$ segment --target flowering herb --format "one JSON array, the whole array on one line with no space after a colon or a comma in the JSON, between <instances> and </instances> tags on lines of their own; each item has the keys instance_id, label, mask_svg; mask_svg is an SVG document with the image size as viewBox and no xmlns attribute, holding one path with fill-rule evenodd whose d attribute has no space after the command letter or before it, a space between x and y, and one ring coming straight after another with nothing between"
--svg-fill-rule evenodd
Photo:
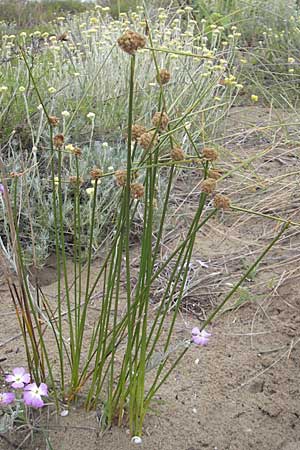
<instances>
[{"instance_id":1,"label":"flowering herb","mask_svg":"<svg viewBox=\"0 0 300 450\"><path fill-rule=\"evenodd\" d=\"M26 372L24 368L22 367L18 368L18 367L13 369L13 374L11 375L6 376L5 381L12 384L11 386L15 389L23 388L26 384L30 383L30 374Z\"/></svg>"},{"instance_id":2,"label":"flowering herb","mask_svg":"<svg viewBox=\"0 0 300 450\"><path fill-rule=\"evenodd\" d=\"M192 330L192 342L196 344L197 345L205 346L207 345L209 341L209 337L211 336L211 333L209 333L204 330L200 331L198 327L194 327Z\"/></svg>"},{"instance_id":3,"label":"flowering herb","mask_svg":"<svg viewBox=\"0 0 300 450\"><path fill-rule=\"evenodd\" d=\"M15 400L15 394L13 393L0 393L0 406L6 406L14 402Z\"/></svg>"},{"instance_id":4,"label":"flowering herb","mask_svg":"<svg viewBox=\"0 0 300 450\"><path fill-rule=\"evenodd\" d=\"M2 194L3 195L5 191L4 192L4 187L2 183L0 183L0 194Z\"/></svg>"},{"instance_id":5,"label":"flowering herb","mask_svg":"<svg viewBox=\"0 0 300 450\"><path fill-rule=\"evenodd\" d=\"M41 383L38 387L36 383L32 383L27 385L24 389L24 393L23 398L24 402L27 406L31 406L35 408L40 408L44 406L44 402L42 398L42 396L48 396L48 388L46 384L45 383Z\"/></svg>"}]
</instances>

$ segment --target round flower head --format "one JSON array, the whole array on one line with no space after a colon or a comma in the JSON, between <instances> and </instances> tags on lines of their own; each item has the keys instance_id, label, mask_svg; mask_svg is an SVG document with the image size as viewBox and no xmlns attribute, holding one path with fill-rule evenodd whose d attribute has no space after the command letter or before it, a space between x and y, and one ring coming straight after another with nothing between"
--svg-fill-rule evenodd
<instances>
[{"instance_id":1,"label":"round flower head","mask_svg":"<svg viewBox=\"0 0 300 450\"><path fill-rule=\"evenodd\" d=\"M185 156L183 149L180 147L175 147L171 149L170 155L172 160L176 161L180 161L184 160Z\"/></svg>"},{"instance_id":2,"label":"round flower head","mask_svg":"<svg viewBox=\"0 0 300 450\"><path fill-rule=\"evenodd\" d=\"M134 183L130 185L131 191L131 195L134 199L138 199L143 197L144 193L144 188L143 184L139 183Z\"/></svg>"},{"instance_id":3,"label":"round flower head","mask_svg":"<svg viewBox=\"0 0 300 450\"><path fill-rule=\"evenodd\" d=\"M204 330L200 331L198 327L194 327L192 330L192 342L196 344L197 345L205 346L207 345L209 341L209 337L211 336L211 333L208 333Z\"/></svg>"},{"instance_id":4,"label":"round flower head","mask_svg":"<svg viewBox=\"0 0 300 450\"><path fill-rule=\"evenodd\" d=\"M220 194L216 194L214 198L214 204L215 208L222 209L230 209L230 198L224 195Z\"/></svg>"},{"instance_id":5,"label":"round flower head","mask_svg":"<svg viewBox=\"0 0 300 450\"><path fill-rule=\"evenodd\" d=\"M213 148L205 147L204 149L203 147L202 153L205 159L209 161L213 161L217 160L218 156L218 152L214 149Z\"/></svg>"},{"instance_id":6,"label":"round flower head","mask_svg":"<svg viewBox=\"0 0 300 450\"><path fill-rule=\"evenodd\" d=\"M209 178L211 178L215 180L216 180L220 179L222 175L220 171L215 169L211 169L213 170L209 170L208 174Z\"/></svg>"},{"instance_id":7,"label":"round flower head","mask_svg":"<svg viewBox=\"0 0 300 450\"><path fill-rule=\"evenodd\" d=\"M81 186L84 182L83 178L81 177L74 176L70 176L69 179L69 183L74 186L77 187L77 186Z\"/></svg>"},{"instance_id":8,"label":"round flower head","mask_svg":"<svg viewBox=\"0 0 300 450\"><path fill-rule=\"evenodd\" d=\"M216 188L216 180L212 179L213 178L208 178L204 180L203 180L201 184L201 191L207 194L209 194L213 192Z\"/></svg>"},{"instance_id":9,"label":"round flower head","mask_svg":"<svg viewBox=\"0 0 300 450\"><path fill-rule=\"evenodd\" d=\"M159 72L158 76L157 74L157 81L158 83L163 85L168 83L170 81L171 77L171 76L170 72L166 69L161 69Z\"/></svg>"},{"instance_id":10,"label":"round flower head","mask_svg":"<svg viewBox=\"0 0 300 450\"><path fill-rule=\"evenodd\" d=\"M100 169L95 167L95 168L92 169L90 173L91 178L94 180L101 178L101 177L103 173L104 172Z\"/></svg>"},{"instance_id":11,"label":"round flower head","mask_svg":"<svg viewBox=\"0 0 300 450\"><path fill-rule=\"evenodd\" d=\"M66 110L65 110L61 112L61 115L66 118L70 117L70 113Z\"/></svg>"},{"instance_id":12,"label":"round flower head","mask_svg":"<svg viewBox=\"0 0 300 450\"><path fill-rule=\"evenodd\" d=\"M0 406L5 406L10 404L14 402L15 400L15 394L13 393L0 393Z\"/></svg>"},{"instance_id":13,"label":"round flower head","mask_svg":"<svg viewBox=\"0 0 300 450\"><path fill-rule=\"evenodd\" d=\"M138 124L134 124L133 126L132 124L132 140L135 141L136 141L140 138L142 134L146 133L147 130L146 129L144 126Z\"/></svg>"},{"instance_id":14,"label":"round flower head","mask_svg":"<svg viewBox=\"0 0 300 450\"><path fill-rule=\"evenodd\" d=\"M139 143L143 149L144 148L145 150L149 150L156 144L157 140L156 136L154 132L149 132L142 134L139 139Z\"/></svg>"},{"instance_id":15,"label":"round flower head","mask_svg":"<svg viewBox=\"0 0 300 450\"><path fill-rule=\"evenodd\" d=\"M74 147L72 151L72 152L75 156L80 157L82 154L82 150L80 148L76 147Z\"/></svg>"},{"instance_id":16,"label":"round flower head","mask_svg":"<svg viewBox=\"0 0 300 450\"><path fill-rule=\"evenodd\" d=\"M91 112L89 112L86 117L91 120L94 120L95 118L95 113Z\"/></svg>"},{"instance_id":17,"label":"round flower head","mask_svg":"<svg viewBox=\"0 0 300 450\"><path fill-rule=\"evenodd\" d=\"M117 170L115 173L116 184L120 187L122 187L126 185L127 175L127 171L125 170Z\"/></svg>"},{"instance_id":18,"label":"round flower head","mask_svg":"<svg viewBox=\"0 0 300 450\"><path fill-rule=\"evenodd\" d=\"M167 114L164 112L157 112L153 115L152 120L152 122L153 126L162 130L165 130L167 127L169 122L169 118Z\"/></svg>"},{"instance_id":19,"label":"round flower head","mask_svg":"<svg viewBox=\"0 0 300 450\"><path fill-rule=\"evenodd\" d=\"M50 125L54 126L54 127L58 125L59 123L59 118L56 116L49 116L49 121Z\"/></svg>"},{"instance_id":20,"label":"round flower head","mask_svg":"<svg viewBox=\"0 0 300 450\"><path fill-rule=\"evenodd\" d=\"M138 33L131 30L128 30L117 40L118 44L123 51L131 55L135 54L138 49L140 49L144 48L146 44L146 40L145 37Z\"/></svg>"},{"instance_id":21,"label":"round flower head","mask_svg":"<svg viewBox=\"0 0 300 450\"><path fill-rule=\"evenodd\" d=\"M62 134L58 134L54 136L53 141L54 146L58 148L62 147L64 143L64 135Z\"/></svg>"},{"instance_id":22,"label":"round flower head","mask_svg":"<svg viewBox=\"0 0 300 450\"><path fill-rule=\"evenodd\" d=\"M86 190L87 195L91 198L93 197L95 191L94 187L88 187Z\"/></svg>"},{"instance_id":23,"label":"round flower head","mask_svg":"<svg viewBox=\"0 0 300 450\"><path fill-rule=\"evenodd\" d=\"M26 372L24 368L22 367L18 367L13 369L13 371L12 375L9 375L5 377L5 381L12 384L11 386L16 389L21 388L23 388L26 384L30 383L30 374Z\"/></svg>"},{"instance_id":24,"label":"round flower head","mask_svg":"<svg viewBox=\"0 0 300 450\"><path fill-rule=\"evenodd\" d=\"M24 388L24 393L23 398L24 402L27 406L31 406L35 408L40 408L44 406L44 401L42 400L42 396L48 396L48 389L46 384L42 382L38 388L37 383L33 383L28 385Z\"/></svg>"}]
</instances>

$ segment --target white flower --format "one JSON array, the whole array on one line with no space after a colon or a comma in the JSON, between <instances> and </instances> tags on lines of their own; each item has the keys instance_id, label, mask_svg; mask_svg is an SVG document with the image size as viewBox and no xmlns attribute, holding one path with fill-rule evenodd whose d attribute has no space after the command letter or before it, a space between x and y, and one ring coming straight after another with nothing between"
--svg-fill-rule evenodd
<instances>
[{"instance_id":1,"label":"white flower","mask_svg":"<svg viewBox=\"0 0 300 450\"><path fill-rule=\"evenodd\" d=\"M0 87L0 93L6 92L8 89L8 87L3 85L1 86Z\"/></svg>"},{"instance_id":2,"label":"white flower","mask_svg":"<svg viewBox=\"0 0 300 450\"><path fill-rule=\"evenodd\" d=\"M142 440L141 437L137 436L133 436L131 440L132 443L135 444L142 444Z\"/></svg>"},{"instance_id":3,"label":"white flower","mask_svg":"<svg viewBox=\"0 0 300 450\"><path fill-rule=\"evenodd\" d=\"M43 107L40 103L37 107L37 110L42 111L43 109Z\"/></svg>"},{"instance_id":4,"label":"white flower","mask_svg":"<svg viewBox=\"0 0 300 450\"><path fill-rule=\"evenodd\" d=\"M94 192L94 187L90 187L86 189L86 193L91 197L93 196Z\"/></svg>"},{"instance_id":5,"label":"white flower","mask_svg":"<svg viewBox=\"0 0 300 450\"><path fill-rule=\"evenodd\" d=\"M91 112L90 111L87 115L87 118L93 120L94 120L95 116L95 113Z\"/></svg>"},{"instance_id":6,"label":"white flower","mask_svg":"<svg viewBox=\"0 0 300 450\"><path fill-rule=\"evenodd\" d=\"M70 113L68 111L64 110L65 111L62 111L61 115L66 118L70 117Z\"/></svg>"}]
</instances>

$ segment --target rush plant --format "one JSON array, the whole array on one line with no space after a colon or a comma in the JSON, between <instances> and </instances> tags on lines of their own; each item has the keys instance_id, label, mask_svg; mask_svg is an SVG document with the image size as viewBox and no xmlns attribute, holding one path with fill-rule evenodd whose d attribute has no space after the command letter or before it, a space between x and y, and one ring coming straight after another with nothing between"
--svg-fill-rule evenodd
<instances>
[{"instance_id":1,"label":"rush plant","mask_svg":"<svg viewBox=\"0 0 300 450\"><path fill-rule=\"evenodd\" d=\"M57 269L56 297L54 301L38 283L29 280L24 258L16 205L16 192L21 176L10 179L0 158L2 185L1 190L10 231L10 243L18 276L18 284L7 277L24 341L29 370L37 385L46 382L58 408L61 402L70 403L83 396L86 408L99 408L103 427L126 421L134 438L141 436L144 419L153 398L191 345L207 345L210 334L205 328L280 237L288 225L284 224L282 229L203 325L201 329L195 327L182 342L174 342L175 323L180 307L197 233L221 208L230 208L230 199L216 191L218 183L213 175L214 162L219 156L216 148L204 148L199 141L199 134L190 133L186 123L198 109L201 97L197 98L179 118L169 119L166 91L170 77L164 68L160 67L158 53L149 29L148 39L135 31L126 31L117 41L128 60L126 163L116 171L105 173L101 167L90 167L90 217L88 230L82 228L82 180L80 175L81 153L72 148L69 155L74 172L68 180L63 178L65 136L56 132L57 118L49 113L24 51L20 50L28 71L28 75L47 119L49 134L49 172L52 204L49 213L53 216L55 249ZM157 265L170 210L171 193L176 181L178 172L182 167L187 170L192 164L198 168L200 190L196 208L182 238L162 264ZM136 51L147 48L152 58L152 65L159 88L159 92L151 126L135 124L136 98L136 73L140 69L136 63ZM115 228L111 237L102 246L100 262L93 262L94 229L100 183L105 177L114 177L118 200ZM63 185L70 182L73 194L73 224L72 228L73 250L72 271L68 270L64 225L64 202ZM172 269L159 305L154 311L151 307L151 292L154 281L170 262ZM139 246L133 246L132 229L137 213L140 218L142 231ZM158 182L163 171L165 188L161 195L162 209L157 211ZM83 233L88 236L87 252L83 254L82 243ZM193 54L182 52L186 58L194 58Z\"/></svg>"}]
</instances>

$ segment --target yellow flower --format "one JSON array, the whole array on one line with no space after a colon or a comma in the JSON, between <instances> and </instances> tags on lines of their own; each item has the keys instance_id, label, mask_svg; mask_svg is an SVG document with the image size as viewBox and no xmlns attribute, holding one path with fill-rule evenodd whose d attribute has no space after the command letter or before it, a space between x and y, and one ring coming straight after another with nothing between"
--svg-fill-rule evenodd
<instances>
[{"instance_id":1,"label":"yellow flower","mask_svg":"<svg viewBox=\"0 0 300 450\"><path fill-rule=\"evenodd\" d=\"M251 95L251 99L253 102L257 102L258 100L258 96L253 94Z\"/></svg>"},{"instance_id":2,"label":"yellow flower","mask_svg":"<svg viewBox=\"0 0 300 450\"><path fill-rule=\"evenodd\" d=\"M73 144L68 144L65 146L65 150L71 152L75 149L74 148Z\"/></svg>"}]
</instances>

